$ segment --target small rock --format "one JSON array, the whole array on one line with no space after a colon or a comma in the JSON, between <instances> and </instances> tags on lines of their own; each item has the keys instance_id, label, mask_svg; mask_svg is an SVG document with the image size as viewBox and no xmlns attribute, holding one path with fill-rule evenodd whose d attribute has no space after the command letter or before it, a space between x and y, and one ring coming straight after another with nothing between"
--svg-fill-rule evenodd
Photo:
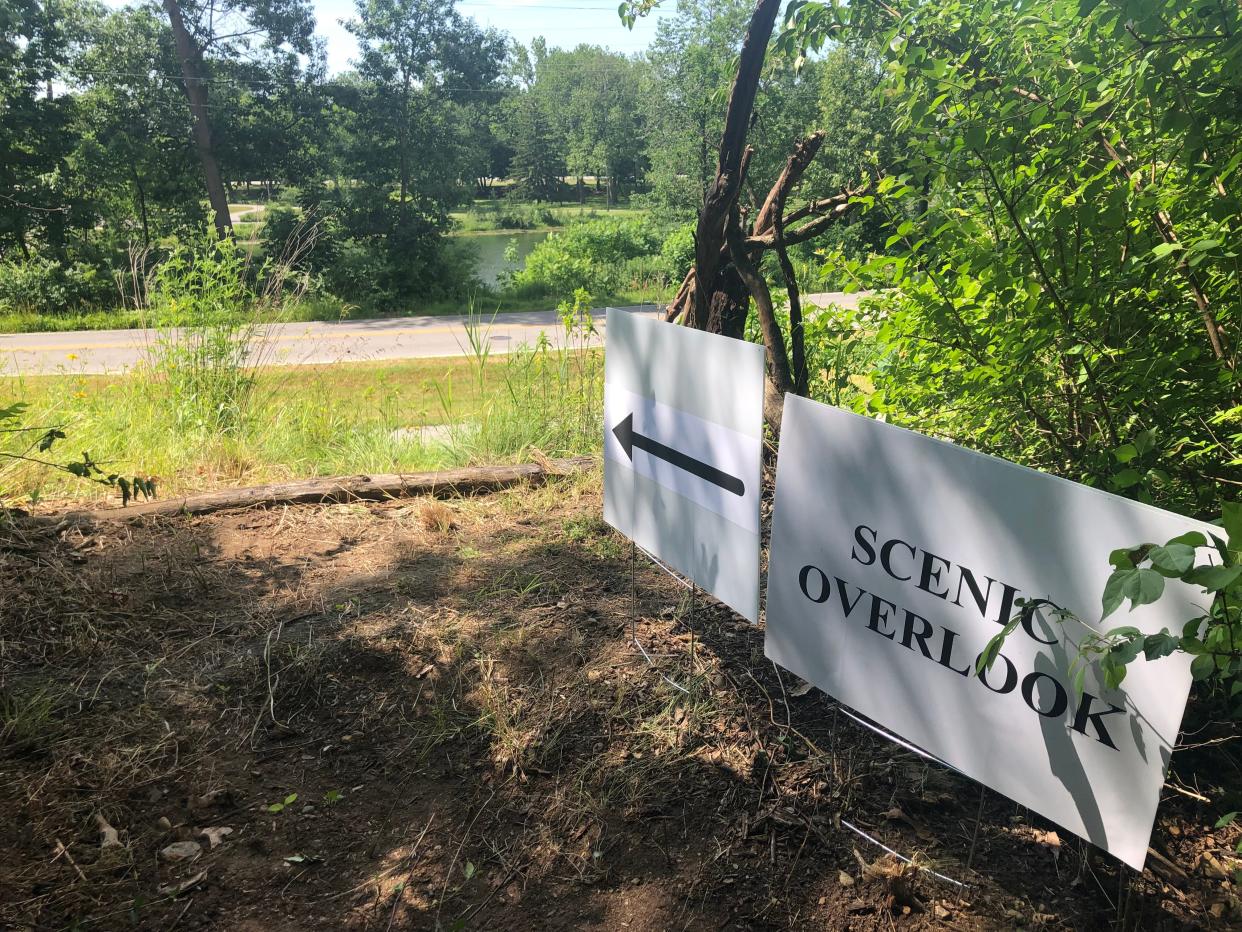
<instances>
[{"instance_id":1,"label":"small rock","mask_svg":"<svg viewBox=\"0 0 1242 932\"><path fill-rule=\"evenodd\" d=\"M166 816L162 816L157 820L156 825L161 831L168 832L172 832L172 825L170 820Z\"/></svg>"},{"instance_id":2,"label":"small rock","mask_svg":"<svg viewBox=\"0 0 1242 932\"><path fill-rule=\"evenodd\" d=\"M854 878L849 874L844 871L839 871L838 878L839 884L844 887L852 887L855 882Z\"/></svg>"},{"instance_id":3,"label":"small rock","mask_svg":"<svg viewBox=\"0 0 1242 932\"><path fill-rule=\"evenodd\" d=\"M160 851L161 858L170 862L178 862L198 857L202 851L202 846L198 842L190 841L179 841L169 845Z\"/></svg>"},{"instance_id":4,"label":"small rock","mask_svg":"<svg viewBox=\"0 0 1242 932\"><path fill-rule=\"evenodd\" d=\"M229 827L206 827L201 829L198 833L199 837L204 837L208 840L209 848L214 848L223 841L225 837L233 832L233 829Z\"/></svg>"},{"instance_id":5,"label":"small rock","mask_svg":"<svg viewBox=\"0 0 1242 932\"><path fill-rule=\"evenodd\" d=\"M1215 857L1212 854L1204 852L1202 859L1202 865L1204 874L1210 878L1219 880L1228 879L1229 874Z\"/></svg>"}]
</instances>

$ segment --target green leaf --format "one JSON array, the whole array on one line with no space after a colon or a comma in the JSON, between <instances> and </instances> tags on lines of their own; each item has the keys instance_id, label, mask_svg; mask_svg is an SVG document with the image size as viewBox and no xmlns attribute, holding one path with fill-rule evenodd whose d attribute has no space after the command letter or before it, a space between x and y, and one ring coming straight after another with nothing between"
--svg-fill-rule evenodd
<instances>
[{"instance_id":1,"label":"green leaf","mask_svg":"<svg viewBox=\"0 0 1242 932\"><path fill-rule=\"evenodd\" d=\"M998 634L991 638L976 660L975 670L976 675L991 669L1006 639L1017 627L1021 620L1021 615L1019 614L1006 623Z\"/></svg>"},{"instance_id":2,"label":"green leaf","mask_svg":"<svg viewBox=\"0 0 1242 932\"><path fill-rule=\"evenodd\" d=\"M1162 632L1146 636L1143 642L1143 650L1146 660L1152 661L1174 653L1180 647L1180 639L1170 634L1166 630Z\"/></svg>"},{"instance_id":3,"label":"green leaf","mask_svg":"<svg viewBox=\"0 0 1242 932\"><path fill-rule=\"evenodd\" d=\"M1230 586L1242 573L1242 566L1208 566L1196 568L1185 574L1185 581L1195 585L1201 586L1207 591L1220 591Z\"/></svg>"},{"instance_id":4,"label":"green leaf","mask_svg":"<svg viewBox=\"0 0 1242 932\"><path fill-rule=\"evenodd\" d=\"M1168 542L1169 545L1176 544L1184 544L1195 549L1208 546L1207 538L1200 532L1196 531L1191 531L1174 538Z\"/></svg>"},{"instance_id":5,"label":"green leaf","mask_svg":"<svg viewBox=\"0 0 1242 932\"><path fill-rule=\"evenodd\" d=\"M1179 578L1194 565L1195 549L1187 544L1171 542L1163 546L1153 548L1148 555L1154 569L1166 576L1173 578Z\"/></svg>"},{"instance_id":6,"label":"green leaf","mask_svg":"<svg viewBox=\"0 0 1242 932\"><path fill-rule=\"evenodd\" d=\"M1119 608L1123 600L1123 589L1129 576L1137 572L1132 566L1127 568L1120 568L1110 575L1105 587L1102 598L1103 618L1106 618Z\"/></svg>"},{"instance_id":7,"label":"green leaf","mask_svg":"<svg viewBox=\"0 0 1242 932\"><path fill-rule=\"evenodd\" d=\"M1138 451L1134 444L1126 443L1114 450L1114 455L1118 462L1122 464L1128 463L1139 455Z\"/></svg>"},{"instance_id":8,"label":"green leaf","mask_svg":"<svg viewBox=\"0 0 1242 932\"><path fill-rule=\"evenodd\" d=\"M1117 689L1125 678L1127 670L1125 664L1117 659L1111 653L1100 658L1100 667L1104 677L1105 686L1110 689Z\"/></svg>"},{"instance_id":9,"label":"green leaf","mask_svg":"<svg viewBox=\"0 0 1242 932\"><path fill-rule=\"evenodd\" d=\"M1177 243L1161 243L1152 250L1152 254L1156 259L1167 257L1172 253L1183 249L1182 245Z\"/></svg>"},{"instance_id":10,"label":"green leaf","mask_svg":"<svg viewBox=\"0 0 1242 932\"><path fill-rule=\"evenodd\" d=\"M1225 502L1222 507L1222 524L1228 539L1228 548L1235 551L1242 550L1242 503L1236 502Z\"/></svg>"},{"instance_id":11,"label":"green leaf","mask_svg":"<svg viewBox=\"0 0 1242 932\"><path fill-rule=\"evenodd\" d=\"M1122 585L1122 595L1131 600L1131 611L1138 606L1156 601L1163 593L1165 586L1164 576L1153 570L1142 568L1134 570L1125 580Z\"/></svg>"},{"instance_id":12,"label":"green leaf","mask_svg":"<svg viewBox=\"0 0 1242 932\"><path fill-rule=\"evenodd\" d=\"M1216 666L1214 655L1208 654L1200 654L1193 659L1191 666L1191 670L1192 676L1195 681L1202 681L1207 679L1215 672Z\"/></svg>"},{"instance_id":13,"label":"green leaf","mask_svg":"<svg viewBox=\"0 0 1242 932\"><path fill-rule=\"evenodd\" d=\"M466 880L470 880L476 873L476 867L473 862L467 860L464 870L464 875Z\"/></svg>"},{"instance_id":14,"label":"green leaf","mask_svg":"<svg viewBox=\"0 0 1242 932\"><path fill-rule=\"evenodd\" d=\"M1132 662L1143 648L1144 638L1140 637L1132 637L1112 647L1109 655L1114 661L1124 666Z\"/></svg>"},{"instance_id":15,"label":"green leaf","mask_svg":"<svg viewBox=\"0 0 1242 932\"><path fill-rule=\"evenodd\" d=\"M1219 829L1223 828L1233 823L1239 814L1237 811L1233 811L1222 816L1215 824L1214 828Z\"/></svg>"}]
</instances>

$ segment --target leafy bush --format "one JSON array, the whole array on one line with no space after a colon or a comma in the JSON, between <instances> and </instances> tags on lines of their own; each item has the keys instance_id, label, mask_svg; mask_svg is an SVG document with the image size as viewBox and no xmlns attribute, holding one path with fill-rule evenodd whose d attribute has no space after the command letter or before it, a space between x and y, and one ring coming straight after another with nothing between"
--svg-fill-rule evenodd
<instances>
[{"instance_id":1,"label":"leafy bush","mask_svg":"<svg viewBox=\"0 0 1242 932\"><path fill-rule=\"evenodd\" d=\"M196 246L179 248L153 270L147 293L153 316L165 324L147 359L149 371L163 389L176 425L212 434L237 431L246 415L256 380L252 364L258 336L263 300L249 287L247 258L233 240L218 240L211 234Z\"/></svg>"},{"instance_id":2,"label":"leafy bush","mask_svg":"<svg viewBox=\"0 0 1242 932\"><path fill-rule=\"evenodd\" d=\"M598 295L617 293L635 285L648 283L661 272L652 262L632 264L631 260L655 256L661 249L661 240L658 229L645 220L598 220L573 225L563 232L551 234L531 251L523 269L514 275L513 284L519 290L559 295L571 295L580 287Z\"/></svg>"},{"instance_id":3,"label":"leafy bush","mask_svg":"<svg viewBox=\"0 0 1242 932\"><path fill-rule=\"evenodd\" d=\"M313 276L312 290L323 291L344 301L384 311L406 310L419 303L467 296L476 286L474 251L446 236L429 219L412 215L401 221L386 214L379 219L393 224L384 235L349 231L363 226L363 218L337 208L300 210L283 205L270 206L262 233L266 255L285 258L294 269Z\"/></svg>"},{"instance_id":4,"label":"leafy bush","mask_svg":"<svg viewBox=\"0 0 1242 932\"><path fill-rule=\"evenodd\" d=\"M84 311L116 298L116 288L112 276L98 266L81 262L65 264L49 258L34 256L30 258L0 262L0 314L36 314L40 313L67 314Z\"/></svg>"},{"instance_id":5,"label":"leafy bush","mask_svg":"<svg viewBox=\"0 0 1242 932\"><path fill-rule=\"evenodd\" d=\"M1103 593L1103 610L1105 618L1129 599L1132 607L1155 602L1164 594L1166 578L1178 579L1199 587L1213 598L1208 612L1186 620L1180 633L1166 630L1146 636L1130 625L1114 629L1084 645L1084 652L1098 658L1108 686L1115 688L1124 679L1127 665L1141 653L1150 660L1181 651L1193 656L1191 671L1196 681L1204 682L1230 703L1232 716L1242 720L1242 504L1226 503L1223 510L1224 536L1212 535L1210 541L1200 532L1190 532L1161 545L1145 543L1133 548L1114 551L1109 558L1114 569ZM1197 549L1211 546L1219 562L1197 563Z\"/></svg>"},{"instance_id":6,"label":"leafy bush","mask_svg":"<svg viewBox=\"0 0 1242 932\"><path fill-rule=\"evenodd\" d=\"M480 229L488 227L506 230L525 230L556 225L558 219L550 207L541 205L499 203L495 206L473 207L466 213L473 226Z\"/></svg>"},{"instance_id":7,"label":"leafy bush","mask_svg":"<svg viewBox=\"0 0 1242 932\"><path fill-rule=\"evenodd\" d=\"M695 262L695 223L687 223L678 227L664 239L659 255L662 268L669 281L676 281L682 278Z\"/></svg>"}]
</instances>

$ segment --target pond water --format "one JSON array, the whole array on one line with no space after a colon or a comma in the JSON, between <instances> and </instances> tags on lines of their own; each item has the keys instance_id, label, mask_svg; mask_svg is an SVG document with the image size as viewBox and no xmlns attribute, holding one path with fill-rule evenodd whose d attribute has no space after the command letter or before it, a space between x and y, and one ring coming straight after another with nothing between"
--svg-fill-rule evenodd
<instances>
[{"instance_id":1,"label":"pond water","mask_svg":"<svg viewBox=\"0 0 1242 932\"><path fill-rule=\"evenodd\" d=\"M513 269L515 271L521 268L527 255L532 251L535 245L547 237L547 232L513 231L504 231L493 234L473 235L467 238L478 258L476 273L482 283L489 286L498 286L501 282L503 274L512 267L505 261L505 253L510 241L517 240L517 262Z\"/></svg>"}]
</instances>

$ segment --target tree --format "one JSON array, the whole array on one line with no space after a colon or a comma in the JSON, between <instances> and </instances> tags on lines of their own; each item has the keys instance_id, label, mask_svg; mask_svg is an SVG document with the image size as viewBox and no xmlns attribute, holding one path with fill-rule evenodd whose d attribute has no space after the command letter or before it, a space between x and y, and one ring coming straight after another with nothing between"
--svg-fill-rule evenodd
<instances>
[{"instance_id":1,"label":"tree","mask_svg":"<svg viewBox=\"0 0 1242 932\"><path fill-rule=\"evenodd\" d=\"M214 140L208 89L213 78L212 57L238 60L246 56L257 62L271 63L313 53L311 38L314 22L308 0L162 0L172 33L190 111L193 142L201 164L217 231L222 237L231 231L228 201Z\"/></svg>"},{"instance_id":2,"label":"tree","mask_svg":"<svg viewBox=\"0 0 1242 932\"><path fill-rule=\"evenodd\" d=\"M498 79L505 52L504 41L497 32L482 30L455 10L455 0L357 0L357 17L345 24L359 42L358 73L373 86L376 120L392 135L388 150L395 164L399 206L404 213L410 203L415 163L422 169L436 160L435 144L446 141L427 131L436 120L436 105L468 97L471 92L489 88Z\"/></svg>"},{"instance_id":3,"label":"tree","mask_svg":"<svg viewBox=\"0 0 1242 932\"><path fill-rule=\"evenodd\" d=\"M854 204L853 190L815 199L787 213L787 201L821 147L824 136L819 131L797 142L761 204L753 204L754 218L744 232L742 201L754 152L747 144L770 40L780 6L779 0L759 0L750 17L739 55L720 137L714 179L707 185L695 232L695 262L668 311L668 320L682 319L686 325L740 338L744 330L751 300L755 302L760 328L768 354L768 391L764 415L779 430L782 395L789 391L806 394L809 382L799 290L787 247L813 239L848 212ZM765 251L775 251L789 299L789 350L776 315L770 288L758 265ZM655 5L655 0L637 0L622 6L622 17L630 19ZM786 227L798 221L807 221L792 229Z\"/></svg>"},{"instance_id":4,"label":"tree","mask_svg":"<svg viewBox=\"0 0 1242 932\"><path fill-rule=\"evenodd\" d=\"M651 68L643 95L653 201L664 212L680 217L700 211L715 176L717 150L723 129L725 112L739 52L739 39L745 32L754 5L752 0L698 0L677 5L676 15L661 20L650 54ZM820 88L818 63L813 61L796 70L791 59L766 60L758 75L749 132L762 142L752 154L747 174L754 190L767 191L784 167L785 157L795 143L815 125Z\"/></svg>"},{"instance_id":5,"label":"tree","mask_svg":"<svg viewBox=\"0 0 1242 932\"><path fill-rule=\"evenodd\" d=\"M193 169L194 151L185 133L185 106L180 86L170 76L177 71L170 31L148 8L125 8L106 15L98 22L90 45L70 68L79 89L76 111L77 147L70 156L75 182L73 201L93 207L103 229L123 247L129 240L136 219L143 246L150 246L152 238L198 226L202 220L200 204L201 178Z\"/></svg>"},{"instance_id":6,"label":"tree","mask_svg":"<svg viewBox=\"0 0 1242 932\"><path fill-rule=\"evenodd\" d=\"M829 33L867 42L886 59L886 88L912 143L899 172L869 208L891 218L887 253L858 271L864 283L886 287L883 336L892 365L879 372L872 408L995 453L1146 500L1211 512L1214 497L1241 480L1235 448L1241 414L1233 330L1242 298L1236 251L1242 207L1234 174L1242 163L1242 49L1237 41L1242 15L1236 4L1189 6L1167 0L1060 3L1000 8L955 2L860 3L849 8L811 4L798 9L786 39L791 47L822 42Z\"/></svg>"},{"instance_id":7,"label":"tree","mask_svg":"<svg viewBox=\"0 0 1242 932\"><path fill-rule=\"evenodd\" d=\"M606 181L608 204L616 204L619 184L624 180L637 181L644 159L645 137L641 107L643 66L638 62L594 46L581 45L571 51L557 49L547 52L538 59L533 85L527 93L536 96L555 129L556 143L563 156L567 170L578 178L580 195L582 177L589 174Z\"/></svg>"},{"instance_id":8,"label":"tree","mask_svg":"<svg viewBox=\"0 0 1242 932\"><path fill-rule=\"evenodd\" d=\"M65 2L54 18L37 0L15 0L0 7L0 257L15 249L29 259L32 245L41 242L62 256L73 217L63 195L67 158L75 143L70 128L74 112L73 98L54 91L79 42L88 12L78 3Z\"/></svg>"},{"instance_id":9,"label":"tree","mask_svg":"<svg viewBox=\"0 0 1242 932\"><path fill-rule=\"evenodd\" d=\"M507 115L508 135L513 152L511 171L517 183L518 194L537 200L554 200L558 193L563 166L563 147L558 143L546 102L536 92L528 91L511 99Z\"/></svg>"}]
</instances>

